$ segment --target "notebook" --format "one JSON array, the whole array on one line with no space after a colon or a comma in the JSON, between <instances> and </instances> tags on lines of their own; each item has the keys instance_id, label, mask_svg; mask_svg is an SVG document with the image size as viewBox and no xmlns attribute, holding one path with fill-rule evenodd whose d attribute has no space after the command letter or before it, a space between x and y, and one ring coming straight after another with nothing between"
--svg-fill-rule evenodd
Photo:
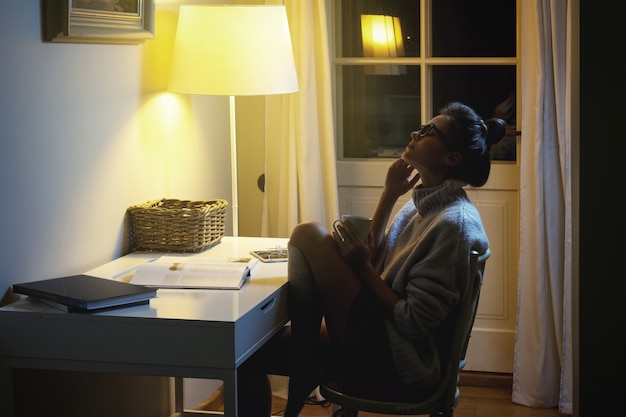
<instances>
[{"instance_id":1,"label":"notebook","mask_svg":"<svg viewBox=\"0 0 626 417\"><path fill-rule=\"evenodd\" d=\"M156 289L144 286L103 278L81 274L16 284L12 286L14 293L22 294L68 312L89 312L112 308L127 307L132 305L147 304L151 298L156 297Z\"/></svg>"}]
</instances>

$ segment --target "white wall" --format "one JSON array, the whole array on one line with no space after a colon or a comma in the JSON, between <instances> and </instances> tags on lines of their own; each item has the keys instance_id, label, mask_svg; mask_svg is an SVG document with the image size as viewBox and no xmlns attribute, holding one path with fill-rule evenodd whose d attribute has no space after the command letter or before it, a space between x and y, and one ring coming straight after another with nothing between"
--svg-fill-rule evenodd
<instances>
[{"instance_id":1,"label":"white wall","mask_svg":"<svg viewBox=\"0 0 626 417\"><path fill-rule=\"evenodd\" d=\"M122 254L124 217L127 206L162 197L199 200L221 198L230 200L228 122L228 103L226 97L213 97L174 95L165 92L168 61L158 54L162 50L166 56L173 37L157 18L156 38L141 45L49 44L41 41L39 0L23 0L5 5L0 16L0 133L2 144L0 151L0 252L3 267L0 273L0 293L4 292L15 282L46 278L85 271Z\"/></svg>"},{"instance_id":2,"label":"white wall","mask_svg":"<svg viewBox=\"0 0 626 417\"><path fill-rule=\"evenodd\" d=\"M0 298L9 301L8 290L15 283L80 273L122 255L125 247L123 228L126 208L131 205L162 197L198 200L230 199L230 165L228 98L175 95L166 92L169 59L177 15L170 10L175 1L157 0L156 38L139 45L54 44L41 42L40 0L22 0L6 3L0 16L0 262ZM226 235L231 233L231 225L227 224Z\"/></svg>"}]
</instances>

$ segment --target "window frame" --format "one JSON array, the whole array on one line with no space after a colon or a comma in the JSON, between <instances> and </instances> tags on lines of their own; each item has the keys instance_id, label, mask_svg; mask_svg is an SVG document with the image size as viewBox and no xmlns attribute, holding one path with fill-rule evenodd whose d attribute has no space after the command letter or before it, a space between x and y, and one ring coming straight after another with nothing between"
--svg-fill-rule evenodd
<instances>
[{"instance_id":1,"label":"window frame","mask_svg":"<svg viewBox=\"0 0 626 417\"><path fill-rule=\"evenodd\" d=\"M363 57L341 57L342 34L340 26L343 0L327 0L331 11L331 47L332 77L336 143L336 153L338 161L349 161L386 159L382 157L344 157L344 130L342 112L344 100L343 93L343 81L342 70L344 66L351 65L385 64L396 65L420 66L420 116L422 121L429 120L437 110L433 108L433 69L437 66L467 66L476 65L499 66L514 66L516 74L515 86L516 96L516 113L517 125L515 131L509 131L509 135L521 136L519 125L522 119L520 98L521 82L521 44L519 34L521 22L521 0L515 0L516 19L515 48L515 57L432 57L431 31L432 23L432 2L437 0L420 0L420 57L373 58ZM516 152L516 160L510 161L493 160L494 163L515 163L519 158L519 152Z\"/></svg>"}]
</instances>

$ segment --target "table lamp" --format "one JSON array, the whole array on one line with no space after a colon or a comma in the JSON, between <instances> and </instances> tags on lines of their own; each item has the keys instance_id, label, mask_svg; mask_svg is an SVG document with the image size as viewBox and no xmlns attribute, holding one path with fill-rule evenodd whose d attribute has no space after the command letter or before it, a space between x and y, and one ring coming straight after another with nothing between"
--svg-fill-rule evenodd
<instances>
[{"instance_id":1,"label":"table lamp","mask_svg":"<svg viewBox=\"0 0 626 417\"><path fill-rule=\"evenodd\" d=\"M236 145L235 96L282 94L299 91L285 6L275 5L181 5L173 51L169 91L192 94L230 96L230 123L233 237L238 235L237 152Z\"/></svg>"}]
</instances>

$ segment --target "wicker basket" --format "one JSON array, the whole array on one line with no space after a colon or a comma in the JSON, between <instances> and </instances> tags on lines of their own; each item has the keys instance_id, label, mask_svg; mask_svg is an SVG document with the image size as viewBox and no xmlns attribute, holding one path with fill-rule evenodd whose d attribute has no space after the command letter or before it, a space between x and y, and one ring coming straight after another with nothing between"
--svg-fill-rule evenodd
<instances>
[{"instance_id":1,"label":"wicker basket","mask_svg":"<svg viewBox=\"0 0 626 417\"><path fill-rule=\"evenodd\" d=\"M183 252L199 252L219 242L224 234L224 220L228 203L226 200L196 201L169 199L160 199L129 207L130 237L130 248L134 251Z\"/></svg>"}]
</instances>

